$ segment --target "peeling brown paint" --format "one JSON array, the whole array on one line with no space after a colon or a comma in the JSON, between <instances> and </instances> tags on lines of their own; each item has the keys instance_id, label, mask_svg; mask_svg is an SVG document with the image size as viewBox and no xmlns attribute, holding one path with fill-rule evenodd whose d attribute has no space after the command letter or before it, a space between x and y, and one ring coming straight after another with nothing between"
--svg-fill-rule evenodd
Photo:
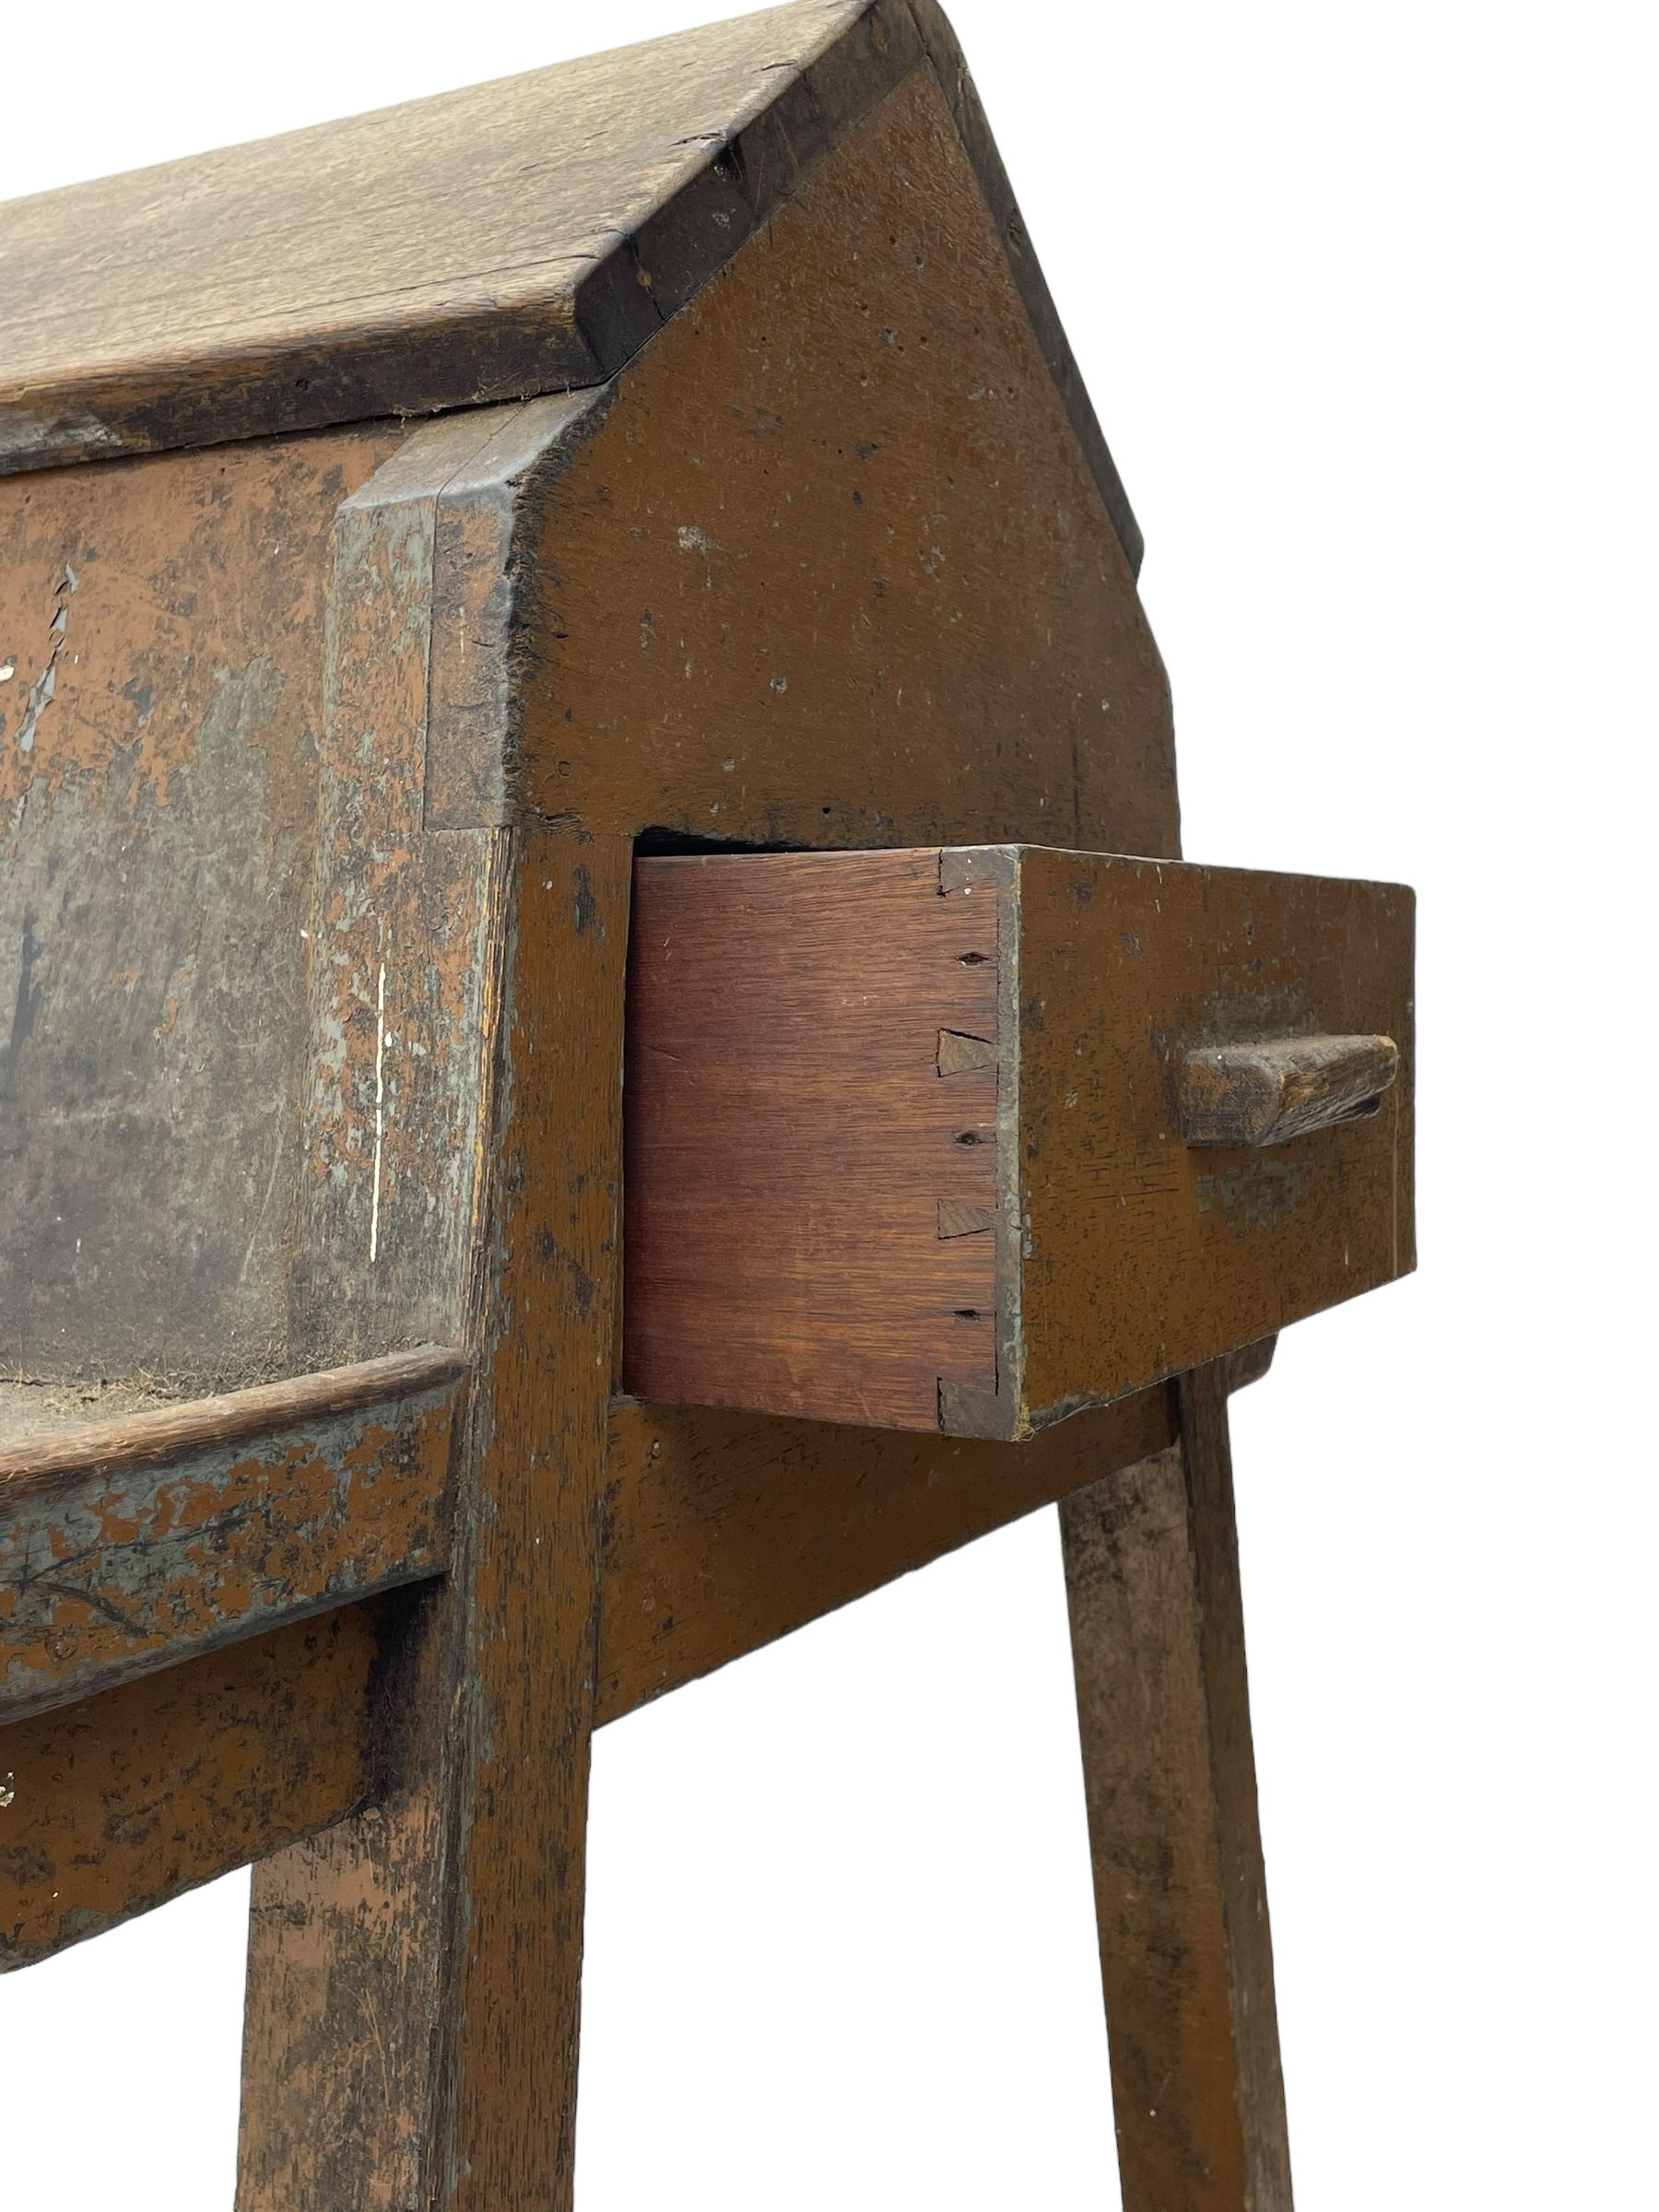
<instances>
[{"instance_id":1,"label":"peeling brown paint","mask_svg":"<svg viewBox=\"0 0 1659 2212\"><path fill-rule=\"evenodd\" d=\"M58 665L67 636L67 596L78 587L74 570L66 565L53 594L54 611L47 632L50 641L44 666L29 688L15 739L17 752L25 758L34 751L36 727L41 716L55 693Z\"/></svg>"},{"instance_id":2,"label":"peeling brown paint","mask_svg":"<svg viewBox=\"0 0 1659 2212\"><path fill-rule=\"evenodd\" d=\"M421 1623L419 1729L378 1808L257 1872L244 2079L243 2187L249 2212L276 2212L294 2196L489 2206L532 2184L549 2205L568 2203L586 1779L607 1396L614 1372L622 984L632 839L648 827L758 843L882 844L1040 837L1052 821L1092 845L1172 849L1176 826L1167 688L1121 550L938 91L918 78L892 99L629 369L594 432L549 475L530 546L515 826L494 847L479 1021L500 1044L500 1100L480 1106L474 1159L493 1206L470 1294L485 1343L469 1457L475 1550ZM331 1259L310 1305L360 1326L386 1280L405 1305L430 1276L370 1273L373 996L381 953L343 892L327 924L359 931L319 1081L318 1112L335 1114L313 1223ZM864 336L865 291L930 335L901 354ZM357 2030L366 2002L402 2057L390 2085ZM1016 540L994 554L982 531L988 503L1014 519ZM434 2072L429 2021L457 2022L452 2055ZM356 718L406 733L409 705ZM700 529L723 552L680 549L678 529ZM1041 615L1009 622L1030 582ZM532 2127L552 2083L558 2109Z\"/></svg>"},{"instance_id":3,"label":"peeling brown paint","mask_svg":"<svg viewBox=\"0 0 1659 2212\"><path fill-rule=\"evenodd\" d=\"M0 1728L0 1971L29 1964L345 1816L371 1790L371 1691L379 1658L384 1599L341 1609L118 1687L93 1700Z\"/></svg>"},{"instance_id":4,"label":"peeling brown paint","mask_svg":"<svg viewBox=\"0 0 1659 2212\"><path fill-rule=\"evenodd\" d=\"M1172 735L1167 682L1125 558L935 80L919 69L660 335L619 382L609 413L548 492L539 556L547 619L527 677L524 796L542 813L629 833L648 825L702 839L843 846L994 841L1006 836L1153 853L1176 845Z\"/></svg>"},{"instance_id":5,"label":"peeling brown paint","mask_svg":"<svg viewBox=\"0 0 1659 2212\"><path fill-rule=\"evenodd\" d=\"M122 1430L87 1429L0 1453L0 1724L45 1710L330 1606L441 1571L449 1557L452 1431L461 1363L453 1354L426 1355L317 1380L307 1413L303 1390L244 1394L244 1399L287 1399L288 1422L229 1398L218 1421L194 1407L136 1419Z\"/></svg>"},{"instance_id":6,"label":"peeling brown paint","mask_svg":"<svg viewBox=\"0 0 1659 2212\"><path fill-rule=\"evenodd\" d=\"M853 843L1065 835L1088 845L1173 847L1175 817L1167 694L1128 571L1009 273L1010 254L953 134L949 100L919 77L659 337L620 384L610 416L549 488L533 553L520 781L502 784L513 825L437 826L419 637L441 592L422 572L424 525L382 512L335 530L335 628L323 655L313 618L294 657L261 641L215 660L279 731L311 700L291 794L315 768L314 806L292 817L319 854L316 884L215 907L312 931L300 965L263 974L298 1101L265 1171L298 1270L259 1311L275 1320L261 1356L292 1359L288 1318L365 1348L434 1302L464 1316L486 1354L467 1444L464 1565L439 1597L409 1604L394 1663L410 1670L386 1706L351 1642L337 1659L339 1702L285 1715L299 1754L361 1745L343 1712L405 1715L408 1735L381 1735L372 1808L262 1874L256 1887L244 2194L250 2209L295 2200L489 2206L531 2183L549 2205L568 2201L587 1745L602 1619L599 1551L620 1257L616 1232L624 949L632 838L648 826L753 842ZM189 1868L112 1853L107 1890L75 1901L76 1929L363 1803L362 1771L274 1801L272 1738L245 1739L242 1678L199 1672L263 1650L260 1638L99 1700L99 1790L142 1826L158 1800L203 1846ZM190 1112L186 1041L215 948L183 937L140 960L148 1044L165 1043L169 1112ZM118 688L141 742L169 712L169 683L218 686L182 639ZM128 1690L200 1686L192 1712L158 1735L155 1768L116 1761ZM219 566L256 573L263 549L226 539L168 582L184 623L206 611ZM187 816L200 781L186 759L143 798L144 832ZM1000 559L982 548L982 516L996 495L1019 528ZM189 1797L199 1752L230 1796L204 1807ZM800 326L794 359L765 351L769 329ZM194 1497L167 1502L170 1532L205 1510ZM319 1042L310 1073L287 1047L308 1028ZM875 295L868 343L854 321L865 279ZM801 110L803 131L839 131L834 113ZM678 528L697 528L723 550L679 549ZM638 652L639 607L653 609L653 652ZM314 1626L355 1637L355 1606ZM264 1199L241 1187L236 1218L257 1218ZM272 694L249 672L264 658L282 679ZM389 2043L364 2044L364 2006Z\"/></svg>"},{"instance_id":7,"label":"peeling brown paint","mask_svg":"<svg viewBox=\"0 0 1659 2212\"><path fill-rule=\"evenodd\" d=\"M148 1371L174 1392L213 1390L284 1371L288 1226L293 1201L308 947L305 904L318 814L323 616L333 512L401 433L380 429L0 481L0 641L15 668L0 697L0 1346L20 1372L50 1381ZM51 671L50 702L19 747L16 707Z\"/></svg>"}]
</instances>

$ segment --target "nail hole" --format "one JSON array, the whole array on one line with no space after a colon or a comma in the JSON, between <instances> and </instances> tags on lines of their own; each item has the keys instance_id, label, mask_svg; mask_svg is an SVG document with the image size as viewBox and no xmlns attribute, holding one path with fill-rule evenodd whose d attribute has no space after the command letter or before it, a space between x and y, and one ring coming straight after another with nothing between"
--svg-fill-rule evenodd
<instances>
[{"instance_id":1,"label":"nail hole","mask_svg":"<svg viewBox=\"0 0 1659 2212\"><path fill-rule=\"evenodd\" d=\"M959 1133L954 1141L960 1146L977 1146L982 1140L977 1132L970 1130Z\"/></svg>"},{"instance_id":2,"label":"nail hole","mask_svg":"<svg viewBox=\"0 0 1659 2212\"><path fill-rule=\"evenodd\" d=\"M971 1309L958 1309L954 1317L959 1320L969 1323L977 1323L982 1317L978 1310Z\"/></svg>"}]
</instances>

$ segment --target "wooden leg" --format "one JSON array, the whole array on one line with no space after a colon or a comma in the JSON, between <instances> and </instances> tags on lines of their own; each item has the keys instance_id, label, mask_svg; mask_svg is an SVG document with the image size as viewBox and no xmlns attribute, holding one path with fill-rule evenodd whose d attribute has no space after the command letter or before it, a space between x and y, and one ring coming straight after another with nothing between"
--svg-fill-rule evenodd
<instances>
[{"instance_id":1,"label":"wooden leg","mask_svg":"<svg viewBox=\"0 0 1659 2212\"><path fill-rule=\"evenodd\" d=\"M1291 2188L1248 1699L1228 1431L1226 1366L1220 1361L1181 1381L1179 1442L1063 1502L1061 1512L1124 2212L1290 2212Z\"/></svg>"},{"instance_id":2,"label":"wooden leg","mask_svg":"<svg viewBox=\"0 0 1659 2212\"><path fill-rule=\"evenodd\" d=\"M622 982L630 853L627 841L573 840L553 830L514 833L516 962L508 988L479 1355L459 1477L455 1559L444 1586L418 1599L384 1654L384 1788L368 1812L256 1870L250 1956L239 2212L567 2212L571 2199L587 1784L596 1668L601 1498L617 1296Z\"/></svg>"}]
</instances>

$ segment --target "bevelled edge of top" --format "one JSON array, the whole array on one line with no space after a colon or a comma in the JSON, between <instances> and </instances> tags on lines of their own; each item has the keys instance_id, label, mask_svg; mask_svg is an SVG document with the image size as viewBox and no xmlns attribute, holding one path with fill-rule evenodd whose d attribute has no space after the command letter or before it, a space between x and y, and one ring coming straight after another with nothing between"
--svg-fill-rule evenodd
<instances>
[{"instance_id":1,"label":"bevelled edge of top","mask_svg":"<svg viewBox=\"0 0 1659 2212\"><path fill-rule=\"evenodd\" d=\"M1041 348L1132 571L1138 571L1142 540L1026 232L953 31L935 0L791 0L791 5L424 100L0 206L0 474L488 405L606 383L688 301L912 68L928 66L942 88Z\"/></svg>"}]
</instances>

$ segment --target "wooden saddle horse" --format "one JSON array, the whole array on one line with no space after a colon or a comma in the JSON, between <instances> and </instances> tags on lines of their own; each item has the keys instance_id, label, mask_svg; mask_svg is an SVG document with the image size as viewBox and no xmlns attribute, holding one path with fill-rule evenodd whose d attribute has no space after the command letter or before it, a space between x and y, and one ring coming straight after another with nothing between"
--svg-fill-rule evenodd
<instances>
[{"instance_id":1,"label":"wooden saddle horse","mask_svg":"<svg viewBox=\"0 0 1659 2212\"><path fill-rule=\"evenodd\" d=\"M248 2212L552 2212L570 2202L589 1739L604 1723L1003 1522L1061 1502L1124 2201L1130 2212L1279 2212L1290 2195L1232 1529L1226 1391L1263 1368L1279 1326L1411 1267L1411 900L1399 890L1181 864L1169 688L1135 591L1141 542L958 52L932 0L807 0L705 30L0 210L0 1962L19 1968L235 1866L254 1863L239 2204Z\"/></svg>"}]
</instances>

